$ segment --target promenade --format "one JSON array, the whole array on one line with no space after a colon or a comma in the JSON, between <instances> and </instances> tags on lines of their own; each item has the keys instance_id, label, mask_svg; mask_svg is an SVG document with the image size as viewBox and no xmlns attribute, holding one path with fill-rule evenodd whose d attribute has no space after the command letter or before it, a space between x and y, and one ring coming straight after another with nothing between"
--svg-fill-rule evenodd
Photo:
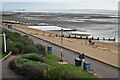
<instances>
[{"instance_id":1,"label":"promenade","mask_svg":"<svg viewBox=\"0 0 120 80\"><path fill-rule=\"evenodd\" d=\"M100 61L111 65L116 67L120 67L118 64L118 58L119 54L118 53L118 49L117 44L108 43L100 42L96 42L95 40L95 44L97 45L88 46L90 45L84 44L88 41L84 40L76 39L63 38L63 47L76 52L81 53L85 53L85 55L92 58ZM26 27L18 25L12 25L12 29L13 28L26 33L29 34L33 35L34 36L44 40L60 46L61 46L61 37L56 37L55 35L57 34L51 33L51 36L49 32L42 31ZM106 46L104 45L105 43L106 45Z\"/></svg>"}]
</instances>

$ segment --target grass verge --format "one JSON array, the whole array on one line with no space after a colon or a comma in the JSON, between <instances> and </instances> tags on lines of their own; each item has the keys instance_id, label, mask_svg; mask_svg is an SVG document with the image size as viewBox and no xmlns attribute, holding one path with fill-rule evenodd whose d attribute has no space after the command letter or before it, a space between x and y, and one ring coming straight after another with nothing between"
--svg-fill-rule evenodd
<instances>
[{"instance_id":1,"label":"grass verge","mask_svg":"<svg viewBox=\"0 0 120 80\"><path fill-rule=\"evenodd\" d=\"M60 59L60 58L54 55L47 55L46 58L46 64L48 64L54 67L62 67L62 69L68 73L77 77L78 78L93 78L97 80L99 80L99 78L91 74L86 71L83 70L78 67L75 66L71 64L60 64L58 63Z\"/></svg>"}]
</instances>

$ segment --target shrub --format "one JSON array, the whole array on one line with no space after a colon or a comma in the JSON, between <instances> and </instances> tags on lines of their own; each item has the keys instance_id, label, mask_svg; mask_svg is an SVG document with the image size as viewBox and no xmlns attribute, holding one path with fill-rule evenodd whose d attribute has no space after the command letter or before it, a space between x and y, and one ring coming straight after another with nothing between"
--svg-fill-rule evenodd
<instances>
[{"instance_id":1,"label":"shrub","mask_svg":"<svg viewBox=\"0 0 120 80\"><path fill-rule=\"evenodd\" d=\"M14 46L18 48L20 52L21 53L24 48L24 44L21 42L16 42L15 41Z\"/></svg>"},{"instance_id":2,"label":"shrub","mask_svg":"<svg viewBox=\"0 0 120 80\"><path fill-rule=\"evenodd\" d=\"M8 39L7 40L7 51L9 52L10 51L15 47L13 43Z\"/></svg>"},{"instance_id":3,"label":"shrub","mask_svg":"<svg viewBox=\"0 0 120 80\"><path fill-rule=\"evenodd\" d=\"M21 70L22 74L22 75L26 76L28 78L43 78L43 74L44 70L42 67L38 67L26 64L24 64L21 68L22 72Z\"/></svg>"},{"instance_id":4,"label":"shrub","mask_svg":"<svg viewBox=\"0 0 120 80\"><path fill-rule=\"evenodd\" d=\"M60 62L64 62L64 59L59 59Z\"/></svg>"},{"instance_id":5,"label":"shrub","mask_svg":"<svg viewBox=\"0 0 120 80\"><path fill-rule=\"evenodd\" d=\"M39 54L45 56L46 56L46 50L44 46L40 44L37 44L36 46L39 50Z\"/></svg>"},{"instance_id":6,"label":"shrub","mask_svg":"<svg viewBox=\"0 0 120 80\"><path fill-rule=\"evenodd\" d=\"M22 36L20 37L19 37L15 40L21 42L25 45L33 44L33 41L30 39Z\"/></svg>"},{"instance_id":7,"label":"shrub","mask_svg":"<svg viewBox=\"0 0 120 80\"><path fill-rule=\"evenodd\" d=\"M24 36L22 37L29 38L29 36L27 35L22 35Z\"/></svg>"},{"instance_id":8,"label":"shrub","mask_svg":"<svg viewBox=\"0 0 120 80\"><path fill-rule=\"evenodd\" d=\"M9 62L9 67L12 71L13 70L16 68L15 59Z\"/></svg>"},{"instance_id":9,"label":"shrub","mask_svg":"<svg viewBox=\"0 0 120 80\"><path fill-rule=\"evenodd\" d=\"M69 78L68 73L67 75L67 71L66 73L61 67L56 67L52 68L52 67L48 69L47 69L44 74L44 76L46 76L48 78L55 78L64 80L65 79Z\"/></svg>"},{"instance_id":10,"label":"shrub","mask_svg":"<svg viewBox=\"0 0 120 80\"><path fill-rule=\"evenodd\" d=\"M27 59L22 58L18 58L16 61L17 64L24 64L25 63L30 61Z\"/></svg>"},{"instance_id":11,"label":"shrub","mask_svg":"<svg viewBox=\"0 0 120 80\"><path fill-rule=\"evenodd\" d=\"M20 53L19 49L14 47L14 48L11 49L13 55L14 54L15 55Z\"/></svg>"},{"instance_id":12,"label":"shrub","mask_svg":"<svg viewBox=\"0 0 120 80\"><path fill-rule=\"evenodd\" d=\"M45 60L43 56L33 53L29 54L26 54L21 57L23 58L35 61L45 62Z\"/></svg>"},{"instance_id":13,"label":"shrub","mask_svg":"<svg viewBox=\"0 0 120 80\"><path fill-rule=\"evenodd\" d=\"M33 45L28 45L24 46L24 49L22 51L22 53L38 53L39 51L37 47Z\"/></svg>"},{"instance_id":14,"label":"shrub","mask_svg":"<svg viewBox=\"0 0 120 80\"><path fill-rule=\"evenodd\" d=\"M44 46L40 44L37 44L36 46L39 50L40 51L44 51L45 53L45 49L46 50Z\"/></svg>"}]
</instances>

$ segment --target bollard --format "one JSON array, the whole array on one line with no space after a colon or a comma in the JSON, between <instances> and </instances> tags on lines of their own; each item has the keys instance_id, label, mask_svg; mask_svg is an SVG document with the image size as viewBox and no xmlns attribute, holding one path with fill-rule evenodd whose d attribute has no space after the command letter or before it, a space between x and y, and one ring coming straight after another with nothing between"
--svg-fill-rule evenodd
<instances>
[{"instance_id":1,"label":"bollard","mask_svg":"<svg viewBox=\"0 0 120 80\"><path fill-rule=\"evenodd\" d=\"M110 37L108 40L110 41Z\"/></svg>"}]
</instances>

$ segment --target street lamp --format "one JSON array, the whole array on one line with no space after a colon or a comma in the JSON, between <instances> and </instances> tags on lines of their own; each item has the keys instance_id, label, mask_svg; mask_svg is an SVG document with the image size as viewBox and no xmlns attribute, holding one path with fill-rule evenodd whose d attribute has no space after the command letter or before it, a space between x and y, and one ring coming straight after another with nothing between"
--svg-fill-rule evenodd
<instances>
[{"instance_id":1,"label":"street lamp","mask_svg":"<svg viewBox=\"0 0 120 80\"><path fill-rule=\"evenodd\" d=\"M3 33L4 39L4 52L6 52L6 35L7 34Z\"/></svg>"},{"instance_id":2,"label":"street lamp","mask_svg":"<svg viewBox=\"0 0 120 80\"><path fill-rule=\"evenodd\" d=\"M63 57L63 51L62 47L63 43L63 29L61 29L61 55L60 53L61 57L62 59Z\"/></svg>"}]
</instances>

